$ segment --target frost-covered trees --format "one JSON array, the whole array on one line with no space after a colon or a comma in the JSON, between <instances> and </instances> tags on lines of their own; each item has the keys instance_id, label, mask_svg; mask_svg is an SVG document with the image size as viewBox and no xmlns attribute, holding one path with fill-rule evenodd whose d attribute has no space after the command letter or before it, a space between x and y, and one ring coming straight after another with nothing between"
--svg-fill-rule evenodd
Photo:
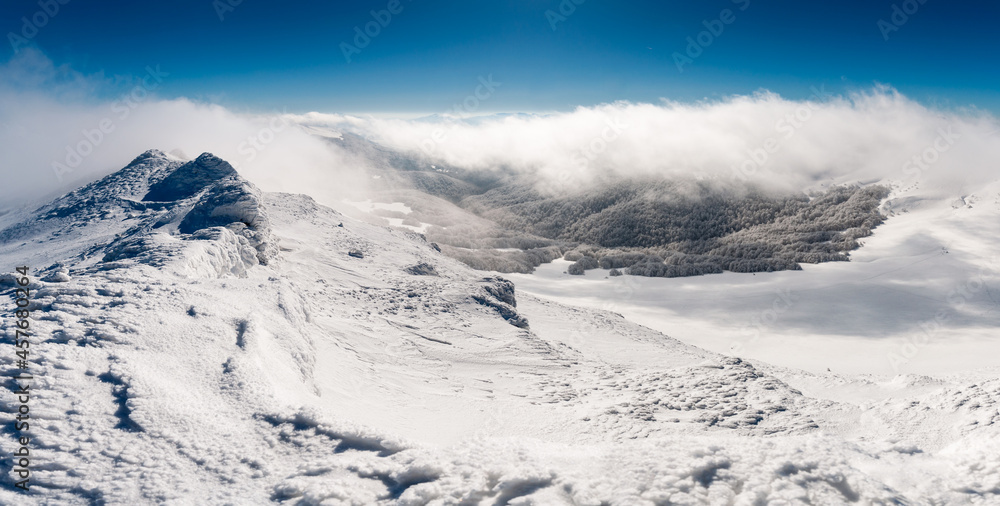
<instances>
[{"instance_id":1,"label":"frost-covered trees","mask_svg":"<svg viewBox=\"0 0 1000 506\"><path fill-rule=\"evenodd\" d=\"M609 175L585 187L554 194L542 192L535 176L520 174L502 167L489 171L466 171L453 167L406 163L380 151L381 180L387 186L385 202L406 202L413 212L378 211L383 217L399 219L412 226L427 224L425 238L442 246L442 252L478 269L506 272L531 272L536 266L563 255L575 264L570 270L577 274L596 267L645 276L683 276L728 271L753 272L798 269L798 264L848 260L847 254L884 219L877 210L888 190L880 186L838 186L813 195L771 189L735 181L618 177ZM598 262L578 263L586 255Z\"/></svg>"},{"instance_id":2,"label":"frost-covered trees","mask_svg":"<svg viewBox=\"0 0 1000 506\"><path fill-rule=\"evenodd\" d=\"M583 256L568 268L568 273L572 275L582 275L587 270L598 268L600 265L596 258L589 256Z\"/></svg>"},{"instance_id":3,"label":"frost-covered trees","mask_svg":"<svg viewBox=\"0 0 1000 506\"><path fill-rule=\"evenodd\" d=\"M687 276L721 272L765 272L801 268L798 264L848 260L847 252L858 247L857 239L871 234L871 229L884 221L877 208L889 190L880 186L838 186L819 194L777 193L754 187L735 187L699 182L639 181L631 180L572 195L545 198L529 188L507 185L464 200L461 204L496 223L503 232L493 241L516 245L518 233L527 240L549 239L569 250L563 258L574 262L566 272L577 275L594 268L614 269L634 275L664 277ZM484 260L470 261L472 256L483 255L488 259L496 253L462 252L458 258L477 268ZM498 268L496 259L484 262Z\"/></svg>"},{"instance_id":4,"label":"frost-covered trees","mask_svg":"<svg viewBox=\"0 0 1000 506\"><path fill-rule=\"evenodd\" d=\"M530 273L539 265L562 257L564 250L557 246L525 250L505 251L490 249L465 249L442 244L440 246L443 253L464 263L475 269L508 273L512 272L523 273Z\"/></svg>"}]
</instances>

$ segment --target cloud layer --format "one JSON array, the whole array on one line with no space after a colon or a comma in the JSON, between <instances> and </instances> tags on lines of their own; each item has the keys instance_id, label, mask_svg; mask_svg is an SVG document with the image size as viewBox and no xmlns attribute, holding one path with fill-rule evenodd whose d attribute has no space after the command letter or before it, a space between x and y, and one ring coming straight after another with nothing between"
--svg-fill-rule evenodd
<instances>
[{"instance_id":1,"label":"cloud layer","mask_svg":"<svg viewBox=\"0 0 1000 506\"><path fill-rule=\"evenodd\" d=\"M57 67L39 52L27 50L0 68L0 177L17 184L5 184L2 198L3 207L68 191L123 167L138 154L153 148L193 157L209 151L237 166L240 172L266 190L308 193L329 202L364 184L364 176L330 144L288 121L286 114L239 114L220 106L183 99L164 100L155 95L160 82L171 78L165 71L150 67L145 75L128 79L109 79L101 75L84 76L65 67Z\"/></svg>"},{"instance_id":2,"label":"cloud layer","mask_svg":"<svg viewBox=\"0 0 1000 506\"><path fill-rule=\"evenodd\" d=\"M682 176L748 180L791 188L806 188L818 183L882 180L920 180L941 183L976 183L995 176L1000 150L997 119L979 110L939 111L926 108L885 86L843 97L827 96L818 89L810 101L790 101L768 92L713 102L686 104L665 101L659 104L612 103L549 115L515 115L467 120L451 117L412 121L326 116L328 124L357 131L385 145L458 166L483 170L509 170L536 173L565 186L576 186L606 174ZM316 124L323 116L314 114L296 120Z\"/></svg>"},{"instance_id":3,"label":"cloud layer","mask_svg":"<svg viewBox=\"0 0 1000 506\"><path fill-rule=\"evenodd\" d=\"M886 180L925 181L953 192L993 179L1000 156L1000 125L993 116L978 110L941 111L928 108L880 85L845 97L827 95L818 89L810 101L792 101L768 92L694 104L665 101L657 104L618 102L545 115L521 114L466 118L445 115L411 121L330 114L240 114L220 106L183 99L164 100L155 96L160 83L171 78L168 73L152 66L139 77L86 76L54 64L38 51L26 50L0 67L0 177L18 184L4 186L3 204L34 199L69 190L114 171L146 149L179 150L191 158L207 150L232 162L246 176L266 190L309 193L324 203L365 193L365 161L345 153L316 133L350 131L432 163L441 162L473 170L514 171L535 176L548 188L578 188L607 174L677 176L750 181L801 190L821 183Z\"/></svg>"}]
</instances>

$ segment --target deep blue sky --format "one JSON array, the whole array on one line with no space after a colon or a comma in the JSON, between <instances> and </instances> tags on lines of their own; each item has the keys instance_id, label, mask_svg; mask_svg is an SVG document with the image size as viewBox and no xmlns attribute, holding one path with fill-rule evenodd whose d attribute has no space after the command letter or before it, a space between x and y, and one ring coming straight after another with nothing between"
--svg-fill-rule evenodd
<instances>
[{"instance_id":1,"label":"deep blue sky","mask_svg":"<svg viewBox=\"0 0 1000 506\"><path fill-rule=\"evenodd\" d=\"M110 1L70 0L30 41L57 64L67 64L86 74L141 75L149 64L171 73L157 93L166 98L184 96L248 110L396 113L414 114L444 112L476 90L477 77L491 75L502 87L479 107L482 112L563 110L615 100L656 101L661 97L682 101L749 93L765 88L790 98L807 98L813 85L839 93L883 82L926 104L947 107L975 104L995 112L1000 110L1000 29L1000 4L983 1L926 0L913 15L885 40L877 24L880 19L892 22L893 5L904 6L901 0L831 1L735 0L618 2L587 0L553 30L545 11L559 11L560 0L468 1L401 0L402 9L348 64L339 45L354 42L354 28L373 20L368 11L386 9L389 0L346 2L244 0L220 20L215 6L228 0ZM696 37L724 9L732 9L736 19L679 73L672 54L685 51L687 37ZM23 16L31 17L41 9L36 1L5 0L0 8L0 31L21 33ZM0 60L11 58L13 50L6 37Z\"/></svg>"}]
</instances>

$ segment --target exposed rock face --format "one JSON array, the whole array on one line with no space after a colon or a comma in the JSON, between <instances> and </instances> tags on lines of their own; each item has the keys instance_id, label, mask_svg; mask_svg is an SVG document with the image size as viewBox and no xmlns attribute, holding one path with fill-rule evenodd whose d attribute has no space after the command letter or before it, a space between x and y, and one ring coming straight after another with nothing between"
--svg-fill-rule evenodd
<instances>
[{"instance_id":1,"label":"exposed rock face","mask_svg":"<svg viewBox=\"0 0 1000 506\"><path fill-rule=\"evenodd\" d=\"M405 269L406 272L413 275L438 276L438 273L434 266L423 262L418 264L411 266Z\"/></svg>"},{"instance_id":2,"label":"exposed rock face","mask_svg":"<svg viewBox=\"0 0 1000 506\"><path fill-rule=\"evenodd\" d=\"M511 325L521 328L528 328L528 321L517 312L514 285L511 281L498 277L488 277L482 279L482 292L471 297L481 305L494 309Z\"/></svg>"},{"instance_id":3,"label":"exposed rock face","mask_svg":"<svg viewBox=\"0 0 1000 506\"><path fill-rule=\"evenodd\" d=\"M149 190L142 200L147 201L175 201L182 200L192 197L216 183L228 177L239 177L231 165L209 153L204 153L196 159L181 166L157 183L150 186Z\"/></svg>"},{"instance_id":4,"label":"exposed rock face","mask_svg":"<svg viewBox=\"0 0 1000 506\"><path fill-rule=\"evenodd\" d=\"M179 232L190 234L203 229L221 226L246 239L257 252L256 257L259 262L266 265L278 252L270 230L269 221L263 206L259 190L236 173L229 164L207 153L185 165L166 178L157 188L152 188L146 198L151 194L165 197L171 190L183 194L205 190L193 208L185 215L178 228ZM209 181L200 189L195 189L179 180L170 181L178 175L188 175L200 182ZM212 183L209 177L221 176Z\"/></svg>"}]
</instances>

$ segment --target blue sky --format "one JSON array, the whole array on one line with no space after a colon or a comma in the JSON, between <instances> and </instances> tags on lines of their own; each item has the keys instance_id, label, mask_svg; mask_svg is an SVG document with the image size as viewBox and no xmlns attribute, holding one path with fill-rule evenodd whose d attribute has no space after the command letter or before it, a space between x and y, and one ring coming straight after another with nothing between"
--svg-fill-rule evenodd
<instances>
[{"instance_id":1,"label":"blue sky","mask_svg":"<svg viewBox=\"0 0 1000 506\"><path fill-rule=\"evenodd\" d=\"M807 98L815 86L837 93L884 83L923 103L946 108L974 105L999 112L1000 32L995 27L1000 5L985 1L887 0L823 2L740 0L622 2L557 0L466 2L400 0L391 18L365 46L345 59L343 43L354 45L356 32L375 20L370 12L389 9L389 0L342 2L235 0L124 1L44 0L58 5L58 12L49 17L37 1L4 2L0 10L5 43L0 58L9 59L25 40L53 60L85 74L140 77L150 65L170 74L156 92L164 98L185 97L247 111L283 110L414 115L447 111L475 91L481 76L502 83L480 111L559 111L618 100L654 102L662 98L687 102L769 89L789 99ZM701 37L699 47L689 48L688 36L697 41L707 22L720 34ZM21 18L46 21L34 34ZM690 59L678 71L678 54Z\"/></svg>"}]
</instances>

